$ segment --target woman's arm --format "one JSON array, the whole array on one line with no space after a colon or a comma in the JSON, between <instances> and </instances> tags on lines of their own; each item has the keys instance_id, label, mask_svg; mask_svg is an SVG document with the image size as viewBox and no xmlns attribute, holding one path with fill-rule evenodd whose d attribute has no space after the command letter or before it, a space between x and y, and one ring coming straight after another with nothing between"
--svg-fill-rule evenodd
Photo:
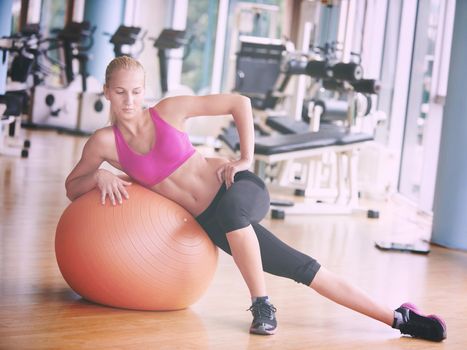
<instances>
[{"instance_id":1,"label":"woman's arm","mask_svg":"<svg viewBox=\"0 0 467 350\"><path fill-rule=\"evenodd\" d=\"M164 115L170 116L174 119L174 123L180 125L185 119L196 116L215 116L232 114L239 134L240 144L240 152L241 156L239 161L242 161L241 168L246 168L238 170L247 170L253 161L254 151L254 129L253 116L250 99L244 96L235 94L215 94L217 95L197 96L179 96L165 99L157 105L157 109ZM228 176L233 180L234 173L229 173Z\"/></svg>"},{"instance_id":2,"label":"woman's arm","mask_svg":"<svg viewBox=\"0 0 467 350\"><path fill-rule=\"evenodd\" d=\"M97 183L96 177L99 167L104 160L99 153L99 140L95 133L89 139L84 146L81 158L68 176L65 182L65 185L67 196L72 201L78 197L96 187Z\"/></svg>"},{"instance_id":3,"label":"woman's arm","mask_svg":"<svg viewBox=\"0 0 467 350\"><path fill-rule=\"evenodd\" d=\"M105 159L103 153L108 145L105 141L102 131L98 131L92 135L86 143L83 150L81 159L70 173L65 182L67 197L72 201L87 192L91 190L97 186L101 191L101 198L102 204L105 204L105 198L108 194L110 201L115 205L117 199L120 204L122 201L121 193L128 199L128 194L123 186L132 184L121 179L112 173L99 167Z\"/></svg>"}]
</instances>

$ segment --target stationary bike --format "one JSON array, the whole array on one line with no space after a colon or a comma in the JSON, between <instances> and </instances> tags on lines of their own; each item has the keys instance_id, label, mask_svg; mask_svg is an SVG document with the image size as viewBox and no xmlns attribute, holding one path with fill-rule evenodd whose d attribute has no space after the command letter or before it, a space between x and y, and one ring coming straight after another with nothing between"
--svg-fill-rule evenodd
<instances>
[{"instance_id":1,"label":"stationary bike","mask_svg":"<svg viewBox=\"0 0 467 350\"><path fill-rule=\"evenodd\" d=\"M43 51L45 57L52 61L47 52L56 49L63 50L64 63L55 62L65 77L65 82L62 86L54 87L43 85L37 86L34 91L32 114L32 123L37 126L47 127L78 134L89 134L108 123L109 109L108 104L104 103L101 94L101 84L87 73L87 63L91 57L88 52L93 44L93 35L96 28L91 26L88 21L82 22L71 22L58 32L57 38L50 39L52 44ZM74 63L78 62L78 74L75 74Z\"/></svg>"},{"instance_id":2,"label":"stationary bike","mask_svg":"<svg viewBox=\"0 0 467 350\"><path fill-rule=\"evenodd\" d=\"M19 130L22 111L22 101L19 96L8 94L0 95L0 155L20 156L23 158L27 158L29 154L29 148L31 144L29 140L20 140L14 130Z\"/></svg>"},{"instance_id":3,"label":"stationary bike","mask_svg":"<svg viewBox=\"0 0 467 350\"><path fill-rule=\"evenodd\" d=\"M30 91L33 85L38 83L41 79L41 73L37 65L37 59L38 48L41 37L39 33L39 26L36 24L30 24L22 29L22 31L11 36L5 36L0 39L0 47L1 59L5 64L7 57L7 53L9 53L7 82L5 95L0 95L0 102L3 108L0 114L1 118L0 137L0 154L20 156L24 158L28 157L29 149L31 145L30 140L21 137L21 128L23 115L27 115L29 111Z\"/></svg>"},{"instance_id":4,"label":"stationary bike","mask_svg":"<svg viewBox=\"0 0 467 350\"><path fill-rule=\"evenodd\" d=\"M154 47L158 50L158 54L160 73L160 81L162 97L174 96L183 94L194 95L194 93L188 86L179 85L174 88L169 86L169 74L168 59L170 58L168 54L170 49L177 49L185 47L185 51L181 60L185 59L190 54L190 45L194 37L189 35L185 30L164 29L161 33L158 38L154 40Z\"/></svg>"},{"instance_id":5,"label":"stationary bike","mask_svg":"<svg viewBox=\"0 0 467 350\"><path fill-rule=\"evenodd\" d=\"M114 51L115 57L123 56L124 55L136 58L143 52L145 46L144 43L144 39L148 31L142 31L140 27L136 27L130 26L120 25L114 34L106 33L103 34L111 37L109 42L114 45ZM134 50L134 46L139 43L139 47L137 51Z\"/></svg>"}]
</instances>

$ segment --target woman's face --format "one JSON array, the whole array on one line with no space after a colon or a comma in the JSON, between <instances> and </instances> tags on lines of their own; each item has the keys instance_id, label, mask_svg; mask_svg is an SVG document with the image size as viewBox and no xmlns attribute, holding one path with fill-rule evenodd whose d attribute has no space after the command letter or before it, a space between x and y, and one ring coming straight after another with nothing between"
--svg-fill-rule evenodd
<instances>
[{"instance_id":1,"label":"woman's face","mask_svg":"<svg viewBox=\"0 0 467 350\"><path fill-rule=\"evenodd\" d=\"M113 72L108 84L104 86L104 94L111 104L111 112L118 118L128 119L140 113L142 109L144 100L144 85L145 79L143 70L138 68L131 69L119 69Z\"/></svg>"}]
</instances>

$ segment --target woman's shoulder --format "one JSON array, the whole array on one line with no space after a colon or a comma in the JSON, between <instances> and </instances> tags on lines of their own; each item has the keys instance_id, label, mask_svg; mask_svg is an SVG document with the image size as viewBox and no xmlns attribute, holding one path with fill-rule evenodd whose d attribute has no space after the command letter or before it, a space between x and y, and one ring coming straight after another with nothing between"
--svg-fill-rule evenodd
<instances>
[{"instance_id":1,"label":"woman's shoulder","mask_svg":"<svg viewBox=\"0 0 467 350\"><path fill-rule=\"evenodd\" d=\"M175 126L180 126L183 122L186 117L186 110L187 98L188 96L171 96L173 97L168 97L161 100L148 109L155 111L159 117L172 124Z\"/></svg>"},{"instance_id":2,"label":"woman's shoulder","mask_svg":"<svg viewBox=\"0 0 467 350\"><path fill-rule=\"evenodd\" d=\"M104 147L108 147L113 145L115 141L113 128L112 126L108 126L96 130L90 137L87 142L89 145L98 148Z\"/></svg>"},{"instance_id":3,"label":"woman's shoulder","mask_svg":"<svg viewBox=\"0 0 467 350\"><path fill-rule=\"evenodd\" d=\"M114 129L112 125L97 129L93 134L92 137L93 137L100 140L104 140L111 139L113 140L114 136Z\"/></svg>"},{"instance_id":4,"label":"woman's shoulder","mask_svg":"<svg viewBox=\"0 0 467 350\"><path fill-rule=\"evenodd\" d=\"M178 97L167 97L160 100L153 105L153 106L149 108L151 110L155 110L159 115L163 115L167 113L169 113L175 110L177 106L178 103L180 102Z\"/></svg>"},{"instance_id":5,"label":"woman's shoulder","mask_svg":"<svg viewBox=\"0 0 467 350\"><path fill-rule=\"evenodd\" d=\"M112 126L97 129L87 140L83 150L83 154L90 154L97 155L103 160L107 160L116 158L115 156L116 150L115 141L113 133Z\"/></svg>"}]
</instances>

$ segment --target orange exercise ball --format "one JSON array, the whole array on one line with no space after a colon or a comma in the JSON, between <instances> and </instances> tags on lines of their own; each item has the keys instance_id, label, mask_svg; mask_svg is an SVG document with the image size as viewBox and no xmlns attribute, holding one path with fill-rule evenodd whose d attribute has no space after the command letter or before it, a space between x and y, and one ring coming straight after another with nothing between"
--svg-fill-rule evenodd
<instances>
[{"instance_id":1,"label":"orange exercise ball","mask_svg":"<svg viewBox=\"0 0 467 350\"><path fill-rule=\"evenodd\" d=\"M184 309L198 300L207 288L215 272L218 254L217 248L190 213L174 202L137 184L127 187L130 196L130 200L124 200L122 205L113 206L107 202L104 206L100 202L100 192L96 189L85 194L74 201L67 207L61 217L56 230L55 247L57 262L64 279L74 291L89 301L115 307L142 310L173 310Z\"/></svg>"}]
</instances>

